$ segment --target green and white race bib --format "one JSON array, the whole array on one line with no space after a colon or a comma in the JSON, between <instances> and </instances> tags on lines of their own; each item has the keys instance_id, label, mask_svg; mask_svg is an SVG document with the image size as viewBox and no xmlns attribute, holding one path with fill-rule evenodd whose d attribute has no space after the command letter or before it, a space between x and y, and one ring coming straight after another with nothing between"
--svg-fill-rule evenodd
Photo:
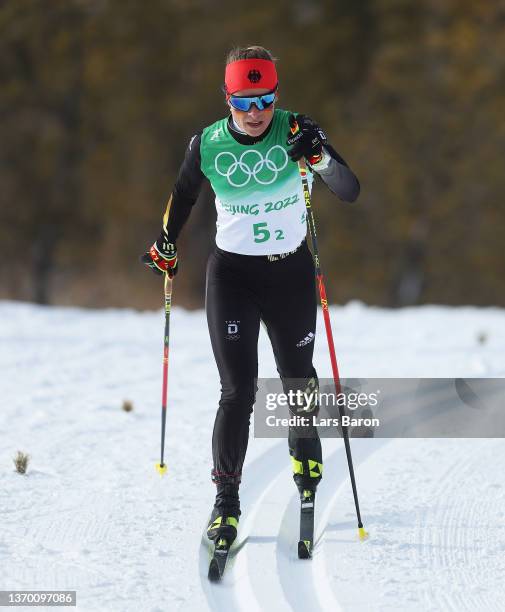
<instances>
[{"instance_id":1,"label":"green and white race bib","mask_svg":"<svg viewBox=\"0 0 505 612\"><path fill-rule=\"evenodd\" d=\"M216 195L217 223L216 245L226 251L249 255L265 255L288 252L297 248L306 235L306 212L301 181L297 165L288 158L285 143L289 129L289 111L275 109L272 126L265 139L254 145L241 145L229 133L226 118L218 121L203 130L200 147L202 171L209 180ZM310 171L308 177L310 188L313 182Z\"/></svg>"}]
</instances>

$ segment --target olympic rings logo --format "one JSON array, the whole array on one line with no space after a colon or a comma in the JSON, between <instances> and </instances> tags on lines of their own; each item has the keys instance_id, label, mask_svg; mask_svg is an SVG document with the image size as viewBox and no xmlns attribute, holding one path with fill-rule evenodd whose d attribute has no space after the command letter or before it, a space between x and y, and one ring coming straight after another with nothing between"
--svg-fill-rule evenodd
<instances>
[{"instance_id":1,"label":"olympic rings logo","mask_svg":"<svg viewBox=\"0 0 505 612\"><path fill-rule=\"evenodd\" d=\"M219 153L215 159L215 169L218 174L226 178L229 184L234 187L243 187L249 183L252 177L261 185L271 185L277 178L279 173L287 166L288 160L288 156L285 149L279 145L274 145L268 151L264 158L258 150L248 150L243 152L238 159L232 152L226 151ZM219 160L225 158L230 159L230 163L226 171L220 168L218 164ZM279 166L272 158L272 154L276 149L280 150L282 157ZM260 177L259 174L265 169L273 174L270 178ZM244 180L237 179L232 180L237 171L242 172L245 176ZM249 163L246 163L246 157Z\"/></svg>"}]
</instances>

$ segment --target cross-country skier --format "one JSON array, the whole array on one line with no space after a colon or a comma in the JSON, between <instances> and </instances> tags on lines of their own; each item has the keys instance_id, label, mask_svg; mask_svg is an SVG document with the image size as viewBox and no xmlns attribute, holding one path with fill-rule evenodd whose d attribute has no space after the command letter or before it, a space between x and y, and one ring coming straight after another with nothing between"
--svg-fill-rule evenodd
<instances>
[{"instance_id":1,"label":"cross-country skier","mask_svg":"<svg viewBox=\"0 0 505 612\"><path fill-rule=\"evenodd\" d=\"M168 272L171 277L177 272L177 238L195 203L204 179L208 179L216 195L217 223L216 246L207 264L206 310L212 346L221 381L221 395L215 421L212 441L213 459L212 480L218 487L207 536L214 540L225 538L229 545L236 537L240 513L239 486L248 441L250 417L255 400L257 369L257 346L260 322L264 323L271 342L279 374L291 389L295 378L302 389L317 390L317 376L312 363L316 322L316 297L313 259L306 242L306 211L297 162L303 156L310 167L342 201L353 202L360 192L359 182L344 160L328 142L322 129L309 117L276 108L278 83L275 61L269 51L259 46L232 49L226 60L224 91L231 115L217 121L192 137L165 212L161 234L142 260L158 274ZM321 444L315 427L301 432L291 427L288 440L295 481L302 498L313 496L322 474ZM300 129L293 135L294 120ZM316 410L315 406L304 406L305 410Z\"/></svg>"}]
</instances>

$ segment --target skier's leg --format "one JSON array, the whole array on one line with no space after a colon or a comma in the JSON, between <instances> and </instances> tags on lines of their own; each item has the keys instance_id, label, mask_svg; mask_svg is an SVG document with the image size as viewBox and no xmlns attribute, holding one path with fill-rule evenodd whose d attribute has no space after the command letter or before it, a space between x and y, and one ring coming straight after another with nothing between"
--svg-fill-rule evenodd
<instances>
[{"instance_id":1,"label":"skier's leg","mask_svg":"<svg viewBox=\"0 0 505 612\"><path fill-rule=\"evenodd\" d=\"M317 415L318 404L314 401L318 393L318 382L317 375L312 363L317 313L313 259L305 242L296 253L278 261L271 262L271 278L275 282L262 304L262 317L266 325L275 355L278 371L282 379L285 393L299 390L311 397L312 401L303 405L290 407L291 412L299 416L309 417L311 424L307 426L290 426L288 443L293 465L294 479L301 492L305 489L314 490L322 477L322 455L321 444L316 427L312 425L312 416Z\"/></svg>"},{"instance_id":2,"label":"skier's leg","mask_svg":"<svg viewBox=\"0 0 505 612\"><path fill-rule=\"evenodd\" d=\"M250 417L256 394L255 379L257 375L257 345L259 329L259 311L246 285L246 279L240 277L232 256L228 257L218 252L210 256L207 271L206 310L211 342L221 381L221 396L214 426L212 443L213 461L212 479L217 485L216 503L209 528L209 537L221 536L225 531L229 542L236 536L236 522L240 513L238 491L248 441ZM223 529L227 524L230 529Z\"/></svg>"}]
</instances>

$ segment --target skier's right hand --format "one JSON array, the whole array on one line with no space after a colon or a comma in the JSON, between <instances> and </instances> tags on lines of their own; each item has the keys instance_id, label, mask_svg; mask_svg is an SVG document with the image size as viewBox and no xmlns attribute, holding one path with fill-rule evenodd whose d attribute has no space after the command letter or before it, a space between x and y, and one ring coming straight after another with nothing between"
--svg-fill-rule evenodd
<instances>
[{"instance_id":1,"label":"skier's right hand","mask_svg":"<svg viewBox=\"0 0 505 612\"><path fill-rule=\"evenodd\" d=\"M161 275L166 272L171 279L177 274L178 268L178 261L176 245L174 243L166 242L162 235L151 247L148 251L141 256L141 261L148 267L153 270L156 274Z\"/></svg>"}]
</instances>

